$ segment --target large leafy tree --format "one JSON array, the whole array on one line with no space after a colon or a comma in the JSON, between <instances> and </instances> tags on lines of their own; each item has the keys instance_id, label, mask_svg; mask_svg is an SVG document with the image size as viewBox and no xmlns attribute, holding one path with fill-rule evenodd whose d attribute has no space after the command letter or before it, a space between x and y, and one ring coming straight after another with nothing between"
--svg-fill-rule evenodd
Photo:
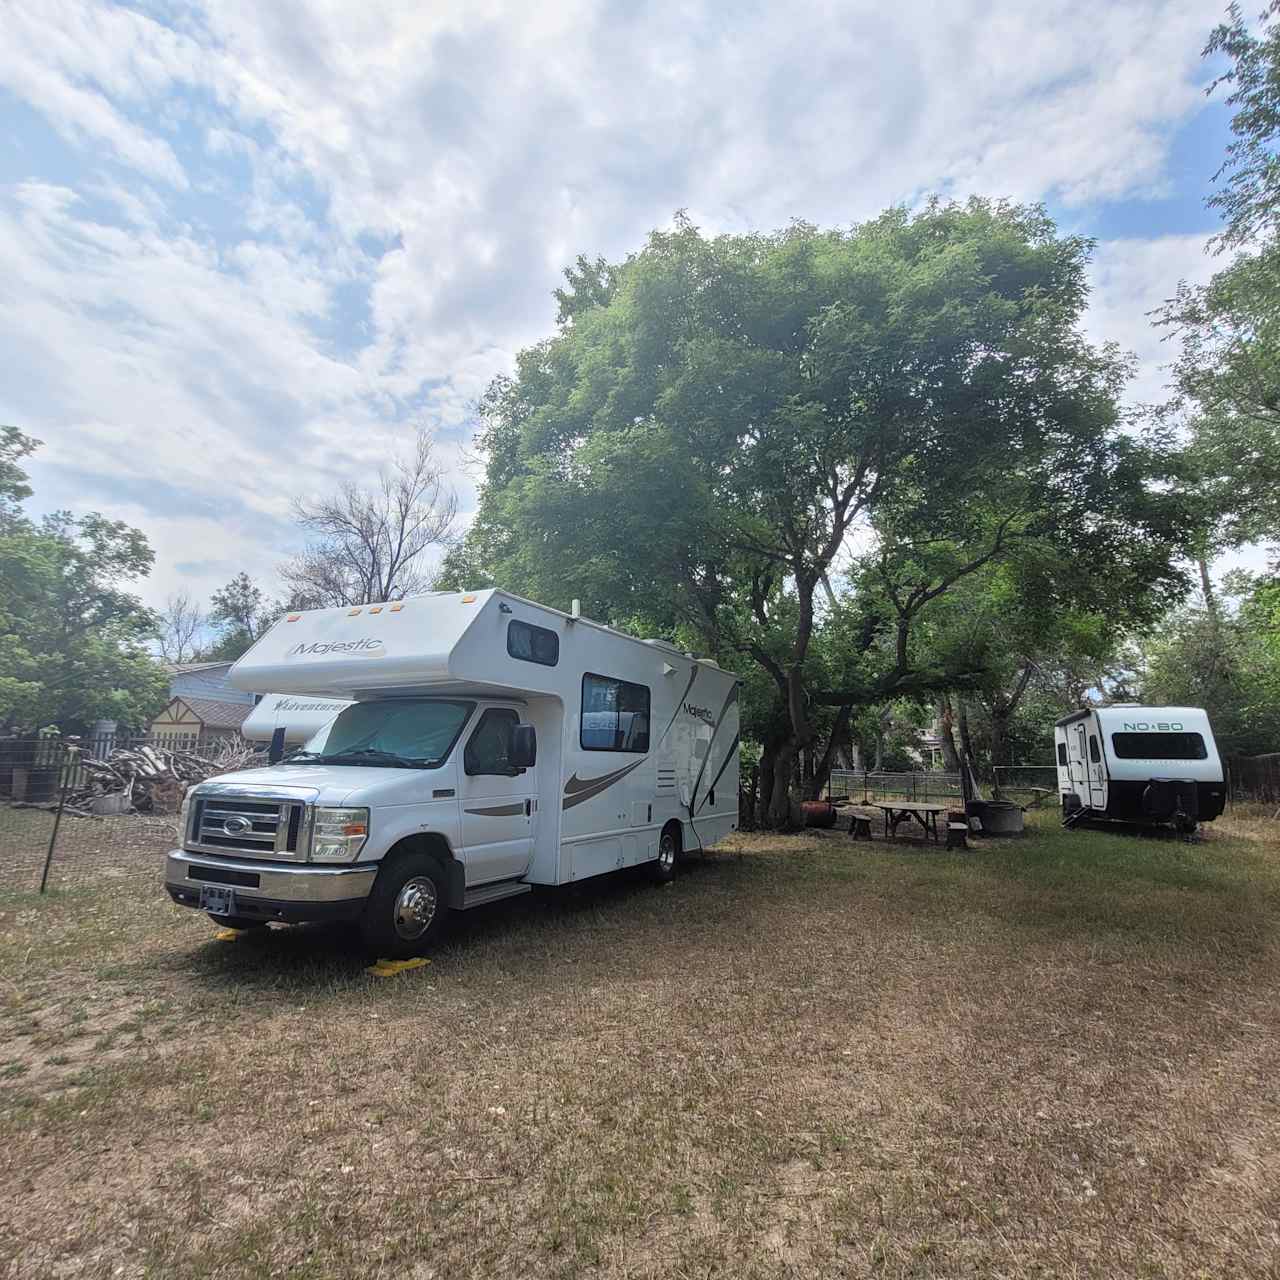
<instances>
[{"instance_id":1,"label":"large leafy tree","mask_svg":"<svg viewBox=\"0 0 1280 1280\"><path fill-rule=\"evenodd\" d=\"M1227 754L1254 754L1276 750L1280 743L1280 576L1253 575L1237 571L1227 576L1223 601L1211 611L1201 600L1179 612L1154 631L1144 646L1143 699L1155 703L1204 706L1209 710L1220 749Z\"/></svg>"},{"instance_id":2,"label":"large leafy tree","mask_svg":"<svg viewBox=\"0 0 1280 1280\"><path fill-rule=\"evenodd\" d=\"M1280 536L1280 145L1280 0L1269 0L1256 30L1233 3L1226 21L1215 28L1205 50L1206 56L1226 56L1229 67L1210 88L1226 87L1234 136L1217 177L1224 181L1207 202L1225 217L1214 248L1233 257L1206 287L1181 286L1163 314L1163 322L1181 338L1182 351L1175 365L1177 408L1190 414L1197 468L1196 487L1205 516L1219 527L1202 549L1207 557L1219 546Z\"/></svg>"},{"instance_id":3,"label":"large leafy tree","mask_svg":"<svg viewBox=\"0 0 1280 1280\"><path fill-rule=\"evenodd\" d=\"M140 531L95 513L80 517L59 511L34 522L22 513L20 503L31 491L19 462L39 444L12 427L0 429L0 725L19 731L50 725L77 730L102 717L142 726L164 705L167 683L163 672L144 649L155 629L156 619L127 588L148 572L155 557Z\"/></svg>"},{"instance_id":4,"label":"large leafy tree","mask_svg":"<svg viewBox=\"0 0 1280 1280\"><path fill-rule=\"evenodd\" d=\"M916 622L933 603L1015 548L1032 543L1081 563L1131 558L1169 575L1170 500L1150 486L1157 458L1120 428L1116 399L1128 366L1114 349L1091 347L1080 333L1089 242L1059 235L1042 210L976 201L888 213L846 232L796 225L779 234L707 238L683 219L622 264L581 264L569 274L556 334L518 356L516 376L495 381L483 402L488 465L477 518L454 567L565 605L575 595L598 615L647 617L660 627L690 626L713 651L756 666L773 684L787 729L774 751L769 819L784 820L793 756L817 742L819 709L854 709L955 682L912 638ZM842 638L819 653L819 635L832 631Z\"/></svg>"}]
</instances>

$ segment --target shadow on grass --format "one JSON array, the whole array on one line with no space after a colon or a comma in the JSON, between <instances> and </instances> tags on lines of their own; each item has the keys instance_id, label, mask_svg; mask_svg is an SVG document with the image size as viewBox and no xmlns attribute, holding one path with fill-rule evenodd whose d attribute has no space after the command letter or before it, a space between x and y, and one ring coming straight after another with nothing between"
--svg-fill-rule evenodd
<instances>
[{"instance_id":1,"label":"shadow on grass","mask_svg":"<svg viewBox=\"0 0 1280 1280\"><path fill-rule=\"evenodd\" d=\"M692 862L672 886L655 886L642 867L599 877L579 885L535 889L533 893L453 914L446 936L426 953L436 973L450 973L492 961L519 967L523 976L535 981L540 970L553 968L565 954L589 951L594 940L608 938L613 945L648 928L677 927L682 920L705 919L706 897L698 889L711 888L732 862L711 859ZM292 999L305 992L309 999L337 996L361 986L395 986L364 972L376 957L364 945L355 924L315 924L243 931L234 941L219 940L210 921L210 940L184 953L184 975L210 986L224 987L228 981L255 995L275 993Z\"/></svg>"}]
</instances>

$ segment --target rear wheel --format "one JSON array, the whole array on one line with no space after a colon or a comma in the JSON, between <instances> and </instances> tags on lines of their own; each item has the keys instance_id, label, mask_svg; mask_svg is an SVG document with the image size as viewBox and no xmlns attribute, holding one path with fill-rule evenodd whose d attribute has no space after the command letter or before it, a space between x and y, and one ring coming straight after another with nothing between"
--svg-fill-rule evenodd
<instances>
[{"instance_id":1,"label":"rear wheel","mask_svg":"<svg viewBox=\"0 0 1280 1280\"><path fill-rule=\"evenodd\" d=\"M381 957L406 959L420 954L438 938L444 926L447 910L446 875L437 860L424 853L410 853L397 858L380 870L361 917L361 933L367 945Z\"/></svg>"},{"instance_id":2,"label":"rear wheel","mask_svg":"<svg viewBox=\"0 0 1280 1280\"><path fill-rule=\"evenodd\" d=\"M669 825L662 831L659 842L657 859L649 864L651 877L658 883L668 883L674 878L681 851L681 844L678 828L673 825Z\"/></svg>"}]
</instances>

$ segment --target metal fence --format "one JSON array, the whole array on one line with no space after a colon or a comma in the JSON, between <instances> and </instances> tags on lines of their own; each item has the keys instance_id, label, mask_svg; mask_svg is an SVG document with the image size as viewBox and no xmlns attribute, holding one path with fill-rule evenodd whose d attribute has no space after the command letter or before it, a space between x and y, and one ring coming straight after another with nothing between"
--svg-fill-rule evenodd
<instances>
[{"instance_id":1,"label":"metal fence","mask_svg":"<svg viewBox=\"0 0 1280 1280\"><path fill-rule=\"evenodd\" d=\"M849 799L856 802L871 803L889 798L901 798L915 802L953 799L958 802L964 800L960 773L929 770L904 772L832 770L828 792L833 800ZM1058 786L1056 766L996 767L994 781L979 780L981 794L992 794L1024 804L1037 805L1057 796Z\"/></svg>"},{"instance_id":2,"label":"metal fence","mask_svg":"<svg viewBox=\"0 0 1280 1280\"><path fill-rule=\"evenodd\" d=\"M1226 764L1230 798L1234 801L1280 804L1280 752L1248 757L1231 757Z\"/></svg>"},{"instance_id":3,"label":"metal fence","mask_svg":"<svg viewBox=\"0 0 1280 1280\"><path fill-rule=\"evenodd\" d=\"M1049 802L1056 803L1059 787L1057 765L1032 766L1022 765L1018 766L996 766L994 770L993 793L1001 798L1035 806Z\"/></svg>"},{"instance_id":4,"label":"metal fence","mask_svg":"<svg viewBox=\"0 0 1280 1280\"><path fill-rule=\"evenodd\" d=\"M51 737L0 740L0 892L25 893L140 877L163 875L163 854L175 844L182 785L161 771L165 786L143 800L150 812L125 811L136 798L133 788L110 804L100 803L112 797L86 798L93 789L95 763L108 759L113 751L136 754L142 746L208 758L216 755L218 745L182 735L141 738L112 737L80 740Z\"/></svg>"},{"instance_id":5,"label":"metal fence","mask_svg":"<svg viewBox=\"0 0 1280 1280\"><path fill-rule=\"evenodd\" d=\"M833 770L829 781L829 794L833 800L846 799L866 803L891 798L904 798L914 802L949 799L962 800L961 774L938 771L917 771L905 772Z\"/></svg>"}]
</instances>

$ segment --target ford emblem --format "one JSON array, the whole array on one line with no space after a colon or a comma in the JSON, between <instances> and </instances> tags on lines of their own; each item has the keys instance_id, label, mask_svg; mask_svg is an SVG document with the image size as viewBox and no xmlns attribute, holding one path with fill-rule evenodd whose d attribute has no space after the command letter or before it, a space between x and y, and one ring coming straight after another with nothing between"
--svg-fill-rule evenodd
<instances>
[{"instance_id":1,"label":"ford emblem","mask_svg":"<svg viewBox=\"0 0 1280 1280\"><path fill-rule=\"evenodd\" d=\"M240 836L250 831L252 827L251 821L242 815L233 815L224 820L223 829L227 836Z\"/></svg>"}]
</instances>

